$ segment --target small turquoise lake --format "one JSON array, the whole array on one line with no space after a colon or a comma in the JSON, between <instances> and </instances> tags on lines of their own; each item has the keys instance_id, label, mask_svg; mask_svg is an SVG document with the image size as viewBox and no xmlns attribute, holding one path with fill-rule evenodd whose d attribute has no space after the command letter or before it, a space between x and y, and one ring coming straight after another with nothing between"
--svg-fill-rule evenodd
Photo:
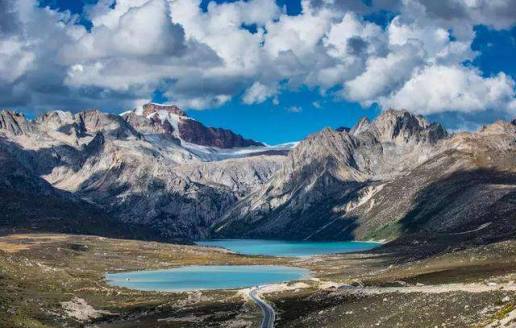
<instances>
[{"instance_id":1,"label":"small turquoise lake","mask_svg":"<svg viewBox=\"0 0 516 328\"><path fill-rule=\"evenodd\" d=\"M353 241L341 242L337 241L333 242L297 241L269 240L247 239L222 239L220 240L210 240L197 242L198 245L213 247L221 247L240 254L253 255L279 256L294 257L300 257L329 254L341 253L345 253L370 250L381 245L380 243L370 242Z\"/></svg>"},{"instance_id":2,"label":"small turquoise lake","mask_svg":"<svg viewBox=\"0 0 516 328\"><path fill-rule=\"evenodd\" d=\"M232 289L250 287L260 285L278 283L303 279L310 277L310 271L306 269L286 266L264 265L226 265L222 266L187 266L176 268L163 270L141 271L118 273L110 273L106 274L106 281L111 285L146 291L163 291L172 292L217 289Z\"/></svg>"}]
</instances>

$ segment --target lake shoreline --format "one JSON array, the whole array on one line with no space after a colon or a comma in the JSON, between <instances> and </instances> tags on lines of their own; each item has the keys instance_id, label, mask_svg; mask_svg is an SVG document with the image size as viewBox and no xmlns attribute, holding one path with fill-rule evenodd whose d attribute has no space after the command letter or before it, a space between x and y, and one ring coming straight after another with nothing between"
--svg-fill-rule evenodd
<instances>
[{"instance_id":1,"label":"lake shoreline","mask_svg":"<svg viewBox=\"0 0 516 328\"><path fill-rule=\"evenodd\" d=\"M106 273L105 282L110 286L127 288L140 291L178 293L187 292L218 290L238 290L255 286L287 283L311 279L312 273L308 269L299 267L283 265L189 265L169 269L145 270L115 273Z\"/></svg>"},{"instance_id":2,"label":"lake shoreline","mask_svg":"<svg viewBox=\"0 0 516 328\"><path fill-rule=\"evenodd\" d=\"M357 252L364 252L382 246L383 243L368 241L300 241L278 240L256 239L213 239L211 240L196 241L196 245L206 247L211 247L228 251L238 254L250 256L261 256L288 257L304 258L308 257L330 255Z\"/></svg>"}]
</instances>

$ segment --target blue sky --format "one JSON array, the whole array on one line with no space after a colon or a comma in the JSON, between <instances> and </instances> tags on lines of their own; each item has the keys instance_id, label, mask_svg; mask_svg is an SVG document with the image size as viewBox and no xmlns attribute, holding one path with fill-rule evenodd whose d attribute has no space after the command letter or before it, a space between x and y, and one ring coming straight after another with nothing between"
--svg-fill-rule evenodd
<instances>
[{"instance_id":1,"label":"blue sky","mask_svg":"<svg viewBox=\"0 0 516 328\"><path fill-rule=\"evenodd\" d=\"M380 111L377 106L362 108L359 104L342 101L334 101L330 98L323 97L317 92L304 89L294 92L284 92L280 97L280 105L273 105L271 100L255 105L243 105L237 100L232 101L218 108L200 111L190 111L189 115L209 125L228 127L246 136L271 144L275 144L300 140L310 134L318 131L325 127L331 127L336 128L345 126L349 127L365 116L373 119Z\"/></svg>"},{"instance_id":2,"label":"blue sky","mask_svg":"<svg viewBox=\"0 0 516 328\"><path fill-rule=\"evenodd\" d=\"M243 105L237 98L222 107L200 111L189 111L190 115L209 125L228 127L247 136L273 144L302 139L308 134L318 131L325 127L351 127L363 117L373 118L382 112L377 105L365 106L332 97L321 96L318 90L311 90L306 87L296 92L288 91L281 94L280 105L274 105L270 100L264 103L256 105ZM477 26L475 39L472 46L474 50L479 51L479 55L470 65L479 68L486 77L503 72L516 79L516 27L506 31L496 31L483 26ZM454 112L428 115L429 119L440 122L452 130L463 128L464 120L469 118L472 122L492 123L501 117L488 111L471 114L458 114ZM291 107L300 107L302 112L290 112ZM467 128L476 129L478 124L471 123ZM313 106L314 101L320 104L320 108ZM156 96L155 101L167 100Z\"/></svg>"},{"instance_id":3,"label":"blue sky","mask_svg":"<svg viewBox=\"0 0 516 328\"><path fill-rule=\"evenodd\" d=\"M373 118L390 105L412 107L407 109L441 122L450 129L472 129L500 118L509 119L515 114L514 85L516 77L516 28L510 10L505 17L498 8L471 8L466 5L459 11L445 2L436 6L424 0L414 0L411 6L393 1L390 6L376 5L376 1L359 1L338 2L325 13L320 1L313 0L304 11L299 0L277 0L278 12L247 18L253 1L261 1L260 8L269 0L255 0L247 2L201 0L197 21L173 16L190 5L183 1L169 7L176 25L163 27L164 23L155 29L163 28L163 34L157 35L156 40L165 43L169 41L173 48L152 52L158 46L149 44L150 53L134 52L135 44L145 48L145 39L109 48L121 39L103 42L108 38L123 35L122 25L105 25L113 30L106 35L94 25L106 22L104 14L120 5L117 1L101 8L97 0L39 0L39 7L62 13L70 12L72 17L47 17L34 11L34 21L58 19L71 31L74 26L85 26L85 37L62 43L69 47L56 54L51 50L33 49L27 58L33 61L24 75L14 70L12 79L0 82L0 101L27 113L40 112L61 106L75 111L85 107L100 107L105 111L119 112L145 100L149 101L178 103L188 110L189 115L208 125L228 128L251 138L273 144L297 140L324 127L352 126L363 116ZM238 12L249 32L245 40L255 41L254 36L263 27L262 45L269 46L266 61L264 53L250 52L245 42L238 44L239 31L224 30L235 34L223 45L210 24L220 17ZM312 37L302 30L302 26L317 19L313 29L324 23L323 15L332 21L322 37L310 47L290 42L295 35L281 23L288 20L287 16L301 18L290 23L303 39ZM392 35L388 33L389 25L401 31L410 30L410 42L401 46L392 43ZM427 92L432 86L449 77L454 94L443 91ZM85 55L83 40L90 36L96 43L95 50L105 47L105 51ZM160 60L164 62L172 57L179 58L180 66L175 62L160 69L171 71L169 75L152 71ZM448 42L437 39L428 41L425 35L436 29L448 31ZM493 99L484 100L481 95L470 104L471 92L496 94ZM242 55L236 66L219 63L234 60L235 54ZM224 2L233 2L230 12L219 5ZM129 68L141 65L143 70L135 73ZM189 66L186 72L176 73L177 68ZM255 55L252 63L240 64ZM133 66L116 67L125 61ZM57 68L49 72L49 61ZM43 80L49 81L45 87L39 85ZM347 46L338 42L346 37ZM260 92L251 93L255 85ZM103 81L116 75L112 82ZM213 67L209 77L204 73ZM273 40L274 28L279 31ZM338 76L331 73L342 69ZM267 62L256 65L255 60ZM354 29L351 36L346 29ZM193 63L187 59L198 57ZM426 96L433 101L422 101ZM0 42L3 28L0 24ZM312 21L301 19L310 16ZM23 96L25 90L31 97Z\"/></svg>"}]
</instances>

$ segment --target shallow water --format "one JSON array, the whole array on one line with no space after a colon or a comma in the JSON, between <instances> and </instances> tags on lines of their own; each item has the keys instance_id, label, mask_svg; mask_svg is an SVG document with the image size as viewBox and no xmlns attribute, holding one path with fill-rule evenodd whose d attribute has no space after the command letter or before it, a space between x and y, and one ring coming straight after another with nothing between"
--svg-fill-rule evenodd
<instances>
[{"instance_id":1,"label":"shallow water","mask_svg":"<svg viewBox=\"0 0 516 328\"><path fill-rule=\"evenodd\" d=\"M264 240L253 239L223 239L219 240L210 240L197 242L198 245L214 247L222 247L237 253L249 255L287 256L292 257L310 256L317 255L352 252L369 250L379 246L381 244L373 242L359 242L355 241L347 242L323 242L301 241Z\"/></svg>"},{"instance_id":2,"label":"shallow water","mask_svg":"<svg viewBox=\"0 0 516 328\"><path fill-rule=\"evenodd\" d=\"M284 282L303 279L310 276L309 270L294 267L265 265L229 265L225 266L187 266L176 268L163 270L141 271L106 274L108 284L116 286L148 291L185 291L215 289L225 289L242 288L260 285Z\"/></svg>"}]
</instances>

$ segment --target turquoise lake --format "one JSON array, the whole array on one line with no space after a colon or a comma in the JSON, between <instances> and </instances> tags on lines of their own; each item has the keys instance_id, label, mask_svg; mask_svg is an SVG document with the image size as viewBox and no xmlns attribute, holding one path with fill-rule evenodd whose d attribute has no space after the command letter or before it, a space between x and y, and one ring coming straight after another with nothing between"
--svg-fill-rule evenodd
<instances>
[{"instance_id":1,"label":"turquoise lake","mask_svg":"<svg viewBox=\"0 0 516 328\"><path fill-rule=\"evenodd\" d=\"M106 280L111 285L146 291L167 291L171 292L216 289L228 289L249 287L266 284L278 283L302 279L310 277L309 270L294 267L267 265L225 265L223 266L187 266L176 268L163 270L141 271L118 273L110 273L106 274Z\"/></svg>"},{"instance_id":2,"label":"turquoise lake","mask_svg":"<svg viewBox=\"0 0 516 328\"><path fill-rule=\"evenodd\" d=\"M217 240L200 241L196 243L199 245L214 247L222 247L237 253L249 255L283 256L292 257L301 257L327 254L344 253L369 250L374 248L380 246L380 243L351 241L352 242L323 242L301 241L264 240L253 239L223 239Z\"/></svg>"}]
</instances>

